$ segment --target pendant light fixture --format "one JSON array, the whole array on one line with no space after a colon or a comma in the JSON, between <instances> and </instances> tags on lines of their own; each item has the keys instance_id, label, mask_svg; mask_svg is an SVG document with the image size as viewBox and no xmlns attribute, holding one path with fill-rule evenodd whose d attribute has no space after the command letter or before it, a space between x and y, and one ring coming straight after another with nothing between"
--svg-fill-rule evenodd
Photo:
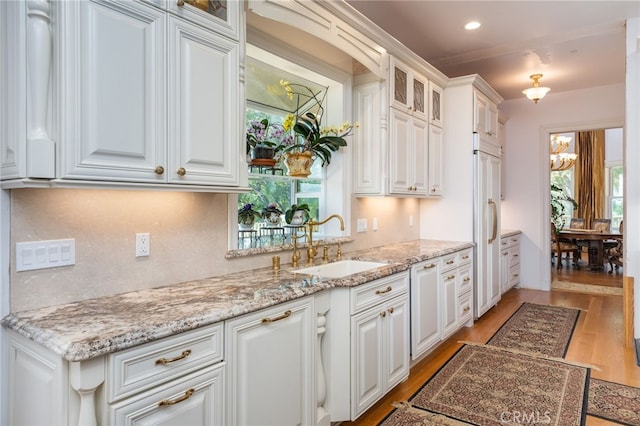
<instances>
[{"instance_id":1,"label":"pendant light fixture","mask_svg":"<svg viewBox=\"0 0 640 426\"><path fill-rule=\"evenodd\" d=\"M543 76L543 74L532 74L529 78L533 80L533 87L523 90L522 93L529 99L536 103L546 95L550 88L546 87L539 87L539 81Z\"/></svg>"}]
</instances>

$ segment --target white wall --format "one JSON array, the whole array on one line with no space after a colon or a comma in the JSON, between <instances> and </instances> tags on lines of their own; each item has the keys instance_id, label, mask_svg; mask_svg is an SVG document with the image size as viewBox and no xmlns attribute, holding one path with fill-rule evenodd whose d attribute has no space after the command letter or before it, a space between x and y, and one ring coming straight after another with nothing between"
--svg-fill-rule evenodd
<instances>
[{"instance_id":1,"label":"white wall","mask_svg":"<svg viewBox=\"0 0 640 426\"><path fill-rule=\"evenodd\" d=\"M627 36L626 111L625 146L624 150L625 160L625 251L625 275L635 278L634 294L634 332L636 340L640 338L640 269L638 261L640 257L640 171L638 167L640 163L640 18L635 18L627 21Z\"/></svg>"},{"instance_id":2,"label":"white wall","mask_svg":"<svg viewBox=\"0 0 640 426\"><path fill-rule=\"evenodd\" d=\"M555 94L551 92L536 105L525 98L506 101L498 107L507 119L505 124L506 142L503 165L505 169L505 199L502 204L502 228L521 229L523 233L521 248L521 274L523 287L546 290L550 288L549 237L549 186L548 135L555 132L624 126L625 108L625 85L615 85Z\"/></svg>"}]
</instances>

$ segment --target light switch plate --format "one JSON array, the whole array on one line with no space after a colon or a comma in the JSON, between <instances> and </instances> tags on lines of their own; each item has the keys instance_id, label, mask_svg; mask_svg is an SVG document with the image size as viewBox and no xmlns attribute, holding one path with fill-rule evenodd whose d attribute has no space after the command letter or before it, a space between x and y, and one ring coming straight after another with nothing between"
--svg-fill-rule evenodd
<instances>
[{"instance_id":1,"label":"light switch plate","mask_svg":"<svg viewBox=\"0 0 640 426\"><path fill-rule=\"evenodd\" d=\"M367 223L367 219L357 219L357 231L358 233L365 232L367 231L367 227L368 227Z\"/></svg>"},{"instance_id":2,"label":"light switch plate","mask_svg":"<svg viewBox=\"0 0 640 426\"><path fill-rule=\"evenodd\" d=\"M75 239L62 239L60 240L48 240L40 241L20 242L16 243L16 272L65 266L75 265Z\"/></svg>"}]
</instances>

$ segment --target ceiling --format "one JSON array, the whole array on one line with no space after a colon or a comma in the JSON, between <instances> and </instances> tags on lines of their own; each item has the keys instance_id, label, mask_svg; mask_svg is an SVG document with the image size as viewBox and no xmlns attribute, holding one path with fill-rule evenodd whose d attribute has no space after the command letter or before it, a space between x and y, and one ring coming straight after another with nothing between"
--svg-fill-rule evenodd
<instances>
[{"instance_id":1,"label":"ceiling","mask_svg":"<svg viewBox=\"0 0 640 426\"><path fill-rule=\"evenodd\" d=\"M348 0L347 2L398 40L449 77L479 74L506 100L523 97L522 90L531 86L530 74L543 73L540 85L552 88L549 94L592 87L625 83L625 19L640 16L640 2L636 0L624 1L466 1L394 0ZM463 26L470 20L480 21L482 27L473 31L464 30Z\"/></svg>"}]
</instances>

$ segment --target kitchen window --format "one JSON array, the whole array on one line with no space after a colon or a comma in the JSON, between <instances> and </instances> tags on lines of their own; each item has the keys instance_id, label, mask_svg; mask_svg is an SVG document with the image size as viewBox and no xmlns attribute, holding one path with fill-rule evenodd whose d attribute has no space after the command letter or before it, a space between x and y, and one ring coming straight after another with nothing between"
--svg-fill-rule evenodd
<instances>
[{"instance_id":1,"label":"kitchen window","mask_svg":"<svg viewBox=\"0 0 640 426\"><path fill-rule=\"evenodd\" d=\"M287 227L282 213L280 228L284 228L284 234L281 230L263 229L266 223L257 219L253 229L243 233L239 228L234 212L250 202L258 212L271 203L275 203L283 213L294 204L307 204L310 208L310 215L318 220L335 213L341 214L348 225L348 188L345 181L346 172L343 167L349 160L348 151L343 148L333 156L329 167L323 167L317 159L312 168L312 174L307 178L295 178L287 176L286 165L278 163L273 167L255 167L251 165L250 149L247 150L248 184L254 191L229 197L233 205L229 207L230 233L229 246L232 251L267 247L270 251L277 250L277 246L290 245L292 229ZM349 115L344 113L351 100L344 97L350 86L324 74L305 68L303 60L294 64L266 51L251 45L247 45L246 76L246 103L245 130L252 122L266 120L270 123L283 123L287 114L294 112L298 105L287 104L287 99L282 98L279 89L281 79L326 91L323 122L340 122ZM319 239L344 236L336 224L330 223L320 227L314 237ZM332 189L329 197L327 187ZM303 234L300 228L297 233Z\"/></svg>"}]
</instances>

